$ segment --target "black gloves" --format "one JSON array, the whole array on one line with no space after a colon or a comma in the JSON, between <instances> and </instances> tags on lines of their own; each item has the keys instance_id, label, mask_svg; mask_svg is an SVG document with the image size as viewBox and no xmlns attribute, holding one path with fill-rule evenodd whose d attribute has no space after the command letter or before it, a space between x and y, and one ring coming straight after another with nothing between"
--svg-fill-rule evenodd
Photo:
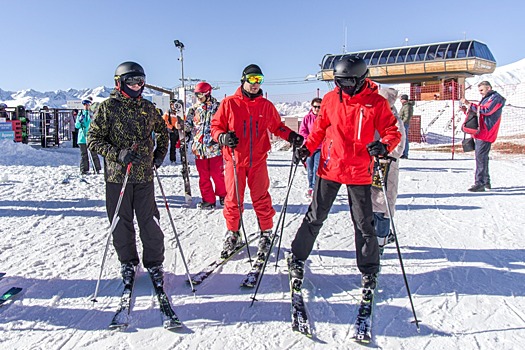
<instances>
[{"instance_id":1,"label":"black gloves","mask_svg":"<svg viewBox=\"0 0 525 350\"><path fill-rule=\"evenodd\" d=\"M161 156L156 150L153 155L153 165L156 167L154 168L159 168L163 163L164 157Z\"/></svg>"},{"instance_id":2,"label":"black gloves","mask_svg":"<svg viewBox=\"0 0 525 350\"><path fill-rule=\"evenodd\" d=\"M303 145L295 150L294 156L293 159L294 164L304 163L306 160L310 155L310 151Z\"/></svg>"},{"instance_id":3,"label":"black gloves","mask_svg":"<svg viewBox=\"0 0 525 350\"><path fill-rule=\"evenodd\" d=\"M228 131L230 132L220 134L219 137L219 143L221 146L225 146L229 147L233 149L238 145L239 141L239 140L234 131Z\"/></svg>"},{"instance_id":4,"label":"black gloves","mask_svg":"<svg viewBox=\"0 0 525 350\"><path fill-rule=\"evenodd\" d=\"M303 136L296 133L297 132L292 131L289 135L287 141L290 142L293 146L297 147L301 147L302 146L304 141L304 137Z\"/></svg>"},{"instance_id":5,"label":"black gloves","mask_svg":"<svg viewBox=\"0 0 525 350\"><path fill-rule=\"evenodd\" d=\"M163 163L163 159L161 158L154 158L153 161L155 168L159 168Z\"/></svg>"},{"instance_id":6,"label":"black gloves","mask_svg":"<svg viewBox=\"0 0 525 350\"><path fill-rule=\"evenodd\" d=\"M384 157L388 156L388 151L386 145L382 143L379 141L370 142L367 146L368 153L373 157Z\"/></svg>"},{"instance_id":7,"label":"black gloves","mask_svg":"<svg viewBox=\"0 0 525 350\"><path fill-rule=\"evenodd\" d=\"M130 163L134 164L138 164L140 161L142 157L138 153L131 149L124 149L120 151L118 156L118 160L126 165Z\"/></svg>"}]
</instances>

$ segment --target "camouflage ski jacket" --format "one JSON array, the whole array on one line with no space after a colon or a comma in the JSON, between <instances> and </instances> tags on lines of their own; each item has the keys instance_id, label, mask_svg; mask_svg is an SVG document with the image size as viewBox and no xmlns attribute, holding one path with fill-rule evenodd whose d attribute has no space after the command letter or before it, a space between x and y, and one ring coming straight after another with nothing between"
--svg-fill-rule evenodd
<instances>
[{"instance_id":1,"label":"camouflage ski jacket","mask_svg":"<svg viewBox=\"0 0 525 350\"><path fill-rule=\"evenodd\" d=\"M129 149L137 144L137 151L142 157L140 163L131 167L128 183L143 183L153 181L153 157L165 157L168 147L168 135L164 121L158 114L151 102L142 98L136 99L124 97L119 91L113 90L108 99L101 103L91 123L88 135L88 148L104 156L105 170L105 181L113 183L123 183L126 171L126 165L118 160L119 152L124 149Z\"/></svg>"}]
</instances>

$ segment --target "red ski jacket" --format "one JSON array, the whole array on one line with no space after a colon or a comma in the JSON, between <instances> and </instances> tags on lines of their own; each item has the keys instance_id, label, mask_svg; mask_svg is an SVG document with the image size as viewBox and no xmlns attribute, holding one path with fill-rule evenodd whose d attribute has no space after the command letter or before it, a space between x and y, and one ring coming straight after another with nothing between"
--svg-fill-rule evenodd
<instances>
[{"instance_id":1,"label":"red ski jacket","mask_svg":"<svg viewBox=\"0 0 525 350\"><path fill-rule=\"evenodd\" d=\"M230 131L234 131L239 140L239 144L235 149L235 154L237 166L250 167L266 160L267 154L271 148L268 131L286 140L292 130L284 125L278 112L272 103L261 95L253 99L251 99L242 94L240 86L234 95L227 97L221 101L219 109L212 118L211 127L212 138L217 141L220 134ZM223 147L223 156L225 160L231 161L231 149L228 147Z\"/></svg>"},{"instance_id":2,"label":"red ski jacket","mask_svg":"<svg viewBox=\"0 0 525 350\"><path fill-rule=\"evenodd\" d=\"M380 141L386 145L390 153L400 141L401 135L396 125L397 121L391 111L388 101L378 94L377 85L366 78L365 86L362 91L353 97L341 92L338 87L326 94L323 98L319 115L316 120L312 131L305 142L306 147L312 153L322 141L321 156L317 175L322 178L344 184L362 185L371 184L372 180L373 161L368 152L366 146L373 141L376 130L381 137Z\"/></svg>"},{"instance_id":3,"label":"red ski jacket","mask_svg":"<svg viewBox=\"0 0 525 350\"><path fill-rule=\"evenodd\" d=\"M479 113L479 133L473 134L473 138L492 143L496 141L501 120L502 110L507 100L494 90L492 90L480 101L479 105L474 103L470 104L470 109Z\"/></svg>"}]
</instances>

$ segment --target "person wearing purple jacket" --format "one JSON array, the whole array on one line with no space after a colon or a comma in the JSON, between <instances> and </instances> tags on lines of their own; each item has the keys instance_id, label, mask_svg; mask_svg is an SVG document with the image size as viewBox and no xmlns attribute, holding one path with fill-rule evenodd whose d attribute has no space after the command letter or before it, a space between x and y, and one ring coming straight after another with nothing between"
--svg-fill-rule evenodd
<instances>
[{"instance_id":1,"label":"person wearing purple jacket","mask_svg":"<svg viewBox=\"0 0 525 350\"><path fill-rule=\"evenodd\" d=\"M307 115L303 119L298 133L306 139L313 129L314 122L317 117L320 110L322 99L317 97L312 100L311 105L312 107ZM313 189L314 188L316 175L319 163L321 146L320 144L319 147L307 158L306 162L308 181L309 188L306 195L310 198L312 197Z\"/></svg>"}]
</instances>

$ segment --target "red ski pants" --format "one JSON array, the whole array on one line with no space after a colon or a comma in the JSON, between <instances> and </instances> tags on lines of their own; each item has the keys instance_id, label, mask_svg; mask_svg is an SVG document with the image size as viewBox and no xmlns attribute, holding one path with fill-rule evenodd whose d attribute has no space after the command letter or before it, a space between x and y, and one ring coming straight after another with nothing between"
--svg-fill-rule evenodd
<instances>
[{"instance_id":1,"label":"red ski pants","mask_svg":"<svg viewBox=\"0 0 525 350\"><path fill-rule=\"evenodd\" d=\"M269 230L273 228L273 219L275 211L272 205L271 197L268 191L270 183L266 161L260 163L251 167L241 167L237 166L237 175L241 206L241 210L244 210L244 196L246 185L247 184L249 188L253 207L257 217L259 224L261 230ZM225 176L227 193L224 206L223 214L225 218L227 230L238 231L240 226L240 215L237 202L237 195L235 189L235 185L233 163L230 161L226 161Z\"/></svg>"},{"instance_id":2,"label":"red ski pants","mask_svg":"<svg viewBox=\"0 0 525 350\"><path fill-rule=\"evenodd\" d=\"M216 157L204 159L195 159L196 168L199 174L199 188L201 193L202 201L215 204L216 200L216 196L221 197L226 197L226 191L224 173L224 166L222 155ZM215 190L213 185L213 184L215 185Z\"/></svg>"}]
</instances>

